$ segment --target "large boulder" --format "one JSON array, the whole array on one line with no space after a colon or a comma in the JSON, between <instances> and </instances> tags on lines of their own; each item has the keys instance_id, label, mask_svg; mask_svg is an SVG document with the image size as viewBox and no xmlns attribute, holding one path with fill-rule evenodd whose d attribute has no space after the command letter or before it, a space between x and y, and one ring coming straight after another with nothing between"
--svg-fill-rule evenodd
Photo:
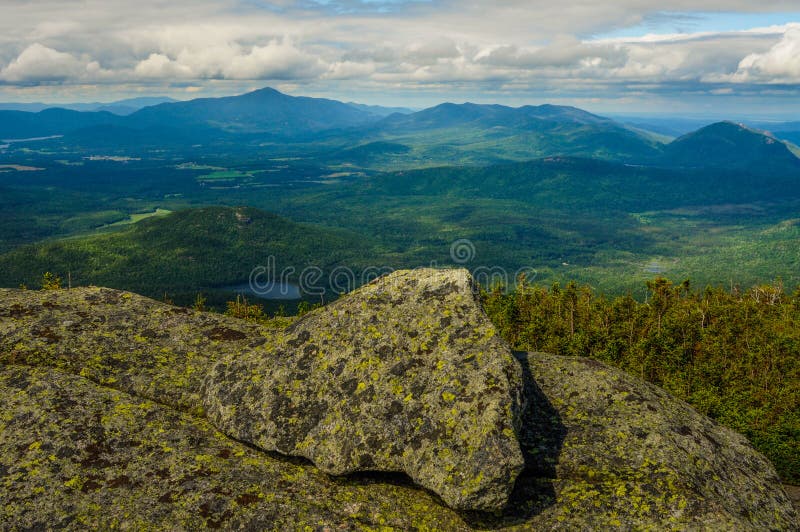
<instances>
[{"instance_id":1,"label":"large boulder","mask_svg":"<svg viewBox=\"0 0 800 532\"><path fill-rule=\"evenodd\" d=\"M330 477L308 463L265 453L224 436L205 421L154 402L135 397L53 369L10 365L0 367L0 516L7 529L213 529L318 529L357 530L376 528L439 530L506 529L510 530L685 529L722 530L797 530L800 523L768 464L763 471L735 466L732 475L706 478L681 447L680 440L694 437L679 434L673 442L664 444L658 468L652 465L654 453L636 437L621 441L616 431L630 429L634 433L648 425L657 437L672 424L637 400L648 413L643 424L630 417L605 430L601 417L587 424L585 402L596 400L612 414L634 415L620 398L624 391L656 400L655 409L686 406L610 368L581 359L530 353L521 357L526 366L538 368L536 381L528 381L537 413L526 415L528 426L540 435L523 439L532 464L520 477L510 505L500 514L456 512L439 503L434 496L395 476ZM742 451L744 463L764 464L748 445L734 445L714 468L737 462L730 452ZM689 428L703 418L692 411L683 410ZM586 395L569 397L576 384ZM703 454L694 458L703 464L714 458ZM734 484L741 493L729 493Z\"/></svg>"},{"instance_id":2,"label":"large boulder","mask_svg":"<svg viewBox=\"0 0 800 532\"><path fill-rule=\"evenodd\" d=\"M529 406L524 416L521 440L529 466L519 481L509 515L527 515L542 527L555 526L570 530L625 528L630 529L777 530L798 529L798 515L783 488L772 464L739 434L712 421L662 389L591 359L536 353L516 353L524 369ZM549 493L549 504L541 502L542 493Z\"/></svg>"},{"instance_id":3,"label":"large boulder","mask_svg":"<svg viewBox=\"0 0 800 532\"><path fill-rule=\"evenodd\" d=\"M369 477L354 479L330 477L307 463L263 452L224 436L203 420L157 403L96 384L83 377L65 374L55 369L0 365L0 529L5 530L268 530L355 530L378 529L415 530L466 530L464 519L429 494L400 479Z\"/></svg>"},{"instance_id":4,"label":"large boulder","mask_svg":"<svg viewBox=\"0 0 800 532\"><path fill-rule=\"evenodd\" d=\"M478 304L476 287L466 270L429 270L400 271L375 281L328 306L311 313L259 348L227 356L215 365L207 378L205 409L210 420L226 434L266 450L308 458L323 471L337 475L363 471L405 472L417 483L435 492L452 508L474 510L499 510L505 507L524 462L517 437L523 405L521 368Z\"/></svg>"}]
</instances>

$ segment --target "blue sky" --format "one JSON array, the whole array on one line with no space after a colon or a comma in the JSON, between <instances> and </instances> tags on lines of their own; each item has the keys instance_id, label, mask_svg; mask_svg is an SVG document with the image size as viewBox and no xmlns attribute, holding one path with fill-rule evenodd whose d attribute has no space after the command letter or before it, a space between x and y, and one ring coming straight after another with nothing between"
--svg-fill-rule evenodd
<instances>
[{"instance_id":1,"label":"blue sky","mask_svg":"<svg viewBox=\"0 0 800 532\"><path fill-rule=\"evenodd\" d=\"M795 0L673 0L667 12L663 2L652 0L561 1L527 0L413 0L136 0L4 0L0 5L0 101L105 101L141 95L166 95L181 99L239 93L269 85L295 95L323 96L364 103L421 107L447 101L495 102L516 105L550 102L577 106L603 113L674 113L722 117L776 117L800 119L800 7Z\"/></svg>"},{"instance_id":2,"label":"blue sky","mask_svg":"<svg viewBox=\"0 0 800 532\"><path fill-rule=\"evenodd\" d=\"M710 32L716 33L744 31L754 28L774 26L779 26L792 21L800 21L800 10L793 12L765 13L707 12L661 12L645 17L642 23L593 36L598 38L635 37L647 34L664 34Z\"/></svg>"}]
</instances>

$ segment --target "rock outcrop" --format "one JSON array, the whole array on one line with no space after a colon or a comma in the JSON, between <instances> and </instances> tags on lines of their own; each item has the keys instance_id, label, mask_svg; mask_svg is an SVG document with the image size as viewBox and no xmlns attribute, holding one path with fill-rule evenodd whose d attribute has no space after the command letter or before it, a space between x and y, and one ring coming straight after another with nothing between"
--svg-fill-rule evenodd
<instances>
[{"instance_id":1,"label":"rock outcrop","mask_svg":"<svg viewBox=\"0 0 800 532\"><path fill-rule=\"evenodd\" d=\"M225 355L239 353L266 342L271 333L263 328L246 322L159 303L132 293L102 288L83 288L74 290L38 291L0 289L0 363L35 366L50 366L132 394L203 416L201 388L212 364Z\"/></svg>"},{"instance_id":2,"label":"rock outcrop","mask_svg":"<svg viewBox=\"0 0 800 532\"><path fill-rule=\"evenodd\" d=\"M332 478L310 465L259 451L224 436L206 421L151 401L136 397L54 369L4 365L0 371L0 530L198 530L209 529L278 530L331 529L344 530L379 528L445 530L466 529L463 518L408 482L389 482L379 478Z\"/></svg>"},{"instance_id":3,"label":"rock outcrop","mask_svg":"<svg viewBox=\"0 0 800 532\"><path fill-rule=\"evenodd\" d=\"M47 292L0 290L0 501L0 520L10 529L64 527L72 529L125 527L285 529L314 528L482 529L504 527L524 529L798 529L798 517L770 464L741 436L714 423L660 389L591 360L518 352L508 368L508 348L494 337L473 296L459 298L470 282L464 273L427 271L397 274L400 285L416 279L413 291L396 293L378 282L279 331L221 316L179 309L124 292L95 288ZM506 416L488 406L489 418L476 417L469 423L506 423L522 451L494 454L511 477L518 468L515 461L524 456L525 468L518 476L509 502L501 512L455 511L402 476L375 472L331 478L313 464L252 447L263 434L275 434L269 412L277 408L286 424L298 425L302 406L328 397L348 402L335 385L350 378L326 380L294 402L295 380L285 378L300 368L304 356L319 369L333 352L346 357L340 376L359 375L354 396L372 386L373 401L350 402L359 412L343 422L358 443L358 434L400 437L418 425L387 411L381 395L412 382L438 383L440 373L408 367L392 388L382 387L394 364L377 369L378 380L349 359L370 360L366 352L388 345L411 350L402 360L463 352L462 365L470 364L471 346L484 345L482 364L507 382ZM453 397L420 392L418 406L439 409L418 416L447 415L440 407L493 386L457 366L449 371L465 386L450 390ZM292 382L284 404L249 378L239 385L248 415L225 411L237 397L235 375L246 368L261 374L261 382ZM364 438L366 446L335 449L335 463L376 471L382 467L359 463L365 450L379 456L393 449ZM385 415L401 426L374 435L375 427L358 428ZM485 457L461 449L466 460L455 467L470 467ZM234 437L246 436L244 444L217 431L208 416ZM389 362L392 353L377 351L371 356ZM282 363L267 364L279 351L287 357ZM440 450L458 443L436 438ZM451 321L432 320L449 311ZM392 313L391 301L407 310ZM470 401L459 406L469 412Z\"/></svg>"},{"instance_id":4,"label":"rock outcrop","mask_svg":"<svg viewBox=\"0 0 800 532\"><path fill-rule=\"evenodd\" d=\"M259 348L225 357L213 368L206 382L206 413L213 424L235 438L281 454L306 457L325 472L338 475L362 471L404 472L420 485L434 491L452 508L472 510L499 510L505 507L524 462L517 436L523 403L521 369L476 301L477 292L468 273L463 270L401 271L377 280L330 305L308 315Z\"/></svg>"},{"instance_id":5,"label":"rock outcrop","mask_svg":"<svg viewBox=\"0 0 800 532\"><path fill-rule=\"evenodd\" d=\"M635 529L788 530L797 525L797 515L771 463L753 448L743 436L701 415L688 404L673 397L662 389L588 358L567 357L538 353L517 353L525 371L531 403L524 418L521 438L529 465L528 475L552 477L556 503L540 512L536 520L563 524L568 529L584 529L589 521L593 529L630 528ZM528 499L523 489L517 496L517 509Z\"/></svg>"}]
</instances>

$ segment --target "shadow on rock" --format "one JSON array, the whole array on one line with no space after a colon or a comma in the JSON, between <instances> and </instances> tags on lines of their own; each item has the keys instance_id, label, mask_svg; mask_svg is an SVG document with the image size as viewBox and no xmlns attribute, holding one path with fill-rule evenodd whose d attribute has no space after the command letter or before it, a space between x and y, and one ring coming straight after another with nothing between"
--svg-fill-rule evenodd
<instances>
[{"instance_id":1,"label":"shadow on rock","mask_svg":"<svg viewBox=\"0 0 800 532\"><path fill-rule=\"evenodd\" d=\"M556 468L567 430L557 411L545 395L531 374L526 352L514 352L514 356L522 363L525 394L528 401L522 420L522 426L519 434L521 447L525 458L525 469L518 477L507 507L499 514L480 512L466 512L462 514L466 522L473 527L490 529L525 523L557 502L554 484L557 475Z\"/></svg>"}]
</instances>

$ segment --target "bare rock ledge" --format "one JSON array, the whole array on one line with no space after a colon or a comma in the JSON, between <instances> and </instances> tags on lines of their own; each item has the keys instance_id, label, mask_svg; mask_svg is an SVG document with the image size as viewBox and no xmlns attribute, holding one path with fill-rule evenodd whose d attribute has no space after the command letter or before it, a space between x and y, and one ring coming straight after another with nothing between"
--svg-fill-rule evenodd
<instances>
[{"instance_id":1,"label":"bare rock ledge","mask_svg":"<svg viewBox=\"0 0 800 532\"><path fill-rule=\"evenodd\" d=\"M95 287L47 292L0 289L0 501L0 521L6 529L325 529L557 529L798 530L798 515L770 463L740 435L711 421L660 389L593 360L532 353L511 353L482 314L466 271L423 271L395 273L303 318L285 330L276 330L218 315L173 307L127 292ZM356 475L331 476L321 472L364 471ZM416 485L405 476L374 471L406 471ZM314 463L285 456L308 456Z\"/></svg>"}]
</instances>

